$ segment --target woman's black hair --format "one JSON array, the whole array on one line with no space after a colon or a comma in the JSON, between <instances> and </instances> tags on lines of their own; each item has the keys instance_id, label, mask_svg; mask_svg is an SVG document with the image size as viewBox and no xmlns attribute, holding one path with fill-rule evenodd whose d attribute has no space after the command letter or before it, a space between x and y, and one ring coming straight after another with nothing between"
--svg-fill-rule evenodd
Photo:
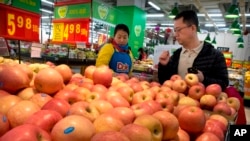
<instances>
[{"instance_id":1,"label":"woman's black hair","mask_svg":"<svg viewBox=\"0 0 250 141\"><path fill-rule=\"evenodd\" d=\"M122 30L126 32L128 35L129 37L129 29L127 25L123 24L117 24L114 31L114 34L115 36L118 30Z\"/></svg>"}]
</instances>

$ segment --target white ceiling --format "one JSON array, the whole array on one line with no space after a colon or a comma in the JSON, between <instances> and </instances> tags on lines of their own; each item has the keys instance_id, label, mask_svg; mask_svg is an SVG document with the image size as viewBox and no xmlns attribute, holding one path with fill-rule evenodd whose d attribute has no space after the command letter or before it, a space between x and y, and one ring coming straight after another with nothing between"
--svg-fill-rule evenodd
<instances>
[{"instance_id":1,"label":"white ceiling","mask_svg":"<svg viewBox=\"0 0 250 141\"><path fill-rule=\"evenodd\" d=\"M250 27L246 26L250 24L250 16L247 16L247 14L250 14L249 10L250 8L250 0L150 0L151 1L153 2L161 8L159 11L155 9L147 3L149 0L142 0L146 2L141 7L139 7L145 11L149 14L156 13L162 13L166 16L159 18L147 18L147 23L152 23L161 25L163 27L169 27L165 25L167 24L171 24L172 20L167 17L169 13L177 2L179 11L191 9L196 11L200 16L199 15L200 27L203 31L213 32L212 31L220 32L224 32L226 31L224 30L229 28L233 21L233 19L225 19L224 16L225 12L230 6L233 1L237 4L239 8L242 15L244 15L239 18L239 20L242 25L242 32L245 32L246 30L250 31ZM117 5L117 0L99 0L104 3L115 6ZM42 8L44 9L53 10L53 6L49 4L42 2ZM47 24L49 23L48 19L44 19L42 20L43 24ZM49 14L45 12L42 12L42 16L47 16L52 15L54 14ZM222 15L217 17L210 15L212 14L218 14ZM210 27L205 26L207 24L214 25ZM46 0L49 1L53 2L56 0ZM220 27L222 26L219 25L224 24L225 26ZM154 28L155 25L150 26Z\"/></svg>"}]
</instances>

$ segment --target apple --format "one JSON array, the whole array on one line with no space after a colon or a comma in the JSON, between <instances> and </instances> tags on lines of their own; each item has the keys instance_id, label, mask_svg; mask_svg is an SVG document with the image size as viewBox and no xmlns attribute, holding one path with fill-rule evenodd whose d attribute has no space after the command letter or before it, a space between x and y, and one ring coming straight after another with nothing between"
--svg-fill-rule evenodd
<instances>
[{"instance_id":1,"label":"apple","mask_svg":"<svg viewBox=\"0 0 250 141\"><path fill-rule=\"evenodd\" d=\"M68 141L70 140L75 141L90 141L92 137L95 133L95 129L91 121L86 118L82 116L76 115L70 115L65 117L56 123L52 129L51 134L52 140L55 141Z\"/></svg>"},{"instance_id":2,"label":"apple","mask_svg":"<svg viewBox=\"0 0 250 141\"><path fill-rule=\"evenodd\" d=\"M212 110L213 108L217 103L216 97L213 95L206 94L204 95L200 98L200 105L203 109Z\"/></svg>"},{"instance_id":3,"label":"apple","mask_svg":"<svg viewBox=\"0 0 250 141\"><path fill-rule=\"evenodd\" d=\"M200 99L205 93L205 87L200 86L202 85L197 84L190 86L190 88L188 90L188 96L194 99L199 100L200 100Z\"/></svg>"},{"instance_id":4,"label":"apple","mask_svg":"<svg viewBox=\"0 0 250 141\"><path fill-rule=\"evenodd\" d=\"M92 65L90 65L86 67L83 73L84 77L91 79L93 79L93 74L96 69L96 66Z\"/></svg>"},{"instance_id":5,"label":"apple","mask_svg":"<svg viewBox=\"0 0 250 141\"><path fill-rule=\"evenodd\" d=\"M93 124L95 128L95 132L97 133L107 131L120 131L120 130L124 125L122 121L122 120L119 119L114 117L113 115L109 114L103 114L99 116L98 116L94 122L93 123Z\"/></svg>"},{"instance_id":6,"label":"apple","mask_svg":"<svg viewBox=\"0 0 250 141\"><path fill-rule=\"evenodd\" d=\"M179 96L178 92L177 92L173 90L168 90L170 91L162 91L158 93L157 93L155 98L156 100L161 99L168 99L173 105L177 105L179 100Z\"/></svg>"},{"instance_id":7,"label":"apple","mask_svg":"<svg viewBox=\"0 0 250 141\"><path fill-rule=\"evenodd\" d=\"M228 96L227 93L223 92L221 92L219 96L217 98L217 102L225 102L226 104Z\"/></svg>"},{"instance_id":8,"label":"apple","mask_svg":"<svg viewBox=\"0 0 250 141\"><path fill-rule=\"evenodd\" d=\"M1 141L52 141L50 134L45 131L37 126L30 124L23 124L14 128L13 128L6 133L1 137L0 138Z\"/></svg>"},{"instance_id":9,"label":"apple","mask_svg":"<svg viewBox=\"0 0 250 141\"><path fill-rule=\"evenodd\" d=\"M174 81L172 85L172 89L178 92L182 93L186 91L187 87L187 82L186 84L185 80L182 79L178 79Z\"/></svg>"},{"instance_id":10,"label":"apple","mask_svg":"<svg viewBox=\"0 0 250 141\"><path fill-rule=\"evenodd\" d=\"M237 111L238 111L241 105L240 100L238 98L234 97L231 97L227 98L227 104L231 107Z\"/></svg>"},{"instance_id":11,"label":"apple","mask_svg":"<svg viewBox=\"0 0 250 141\"><path fill-rule=\"evenodd\" d=\"M200 105L199 101L196 100L190 97L186 96L181 98L180 98L178 102L178 105L186 105L195 106L199 107Z\"/></svg>"},{"instance_id":12,"label":"apple","mask_svg":"<svg viewBox=\"0 0 250 141\"><path fill-rule=\"evenodd\" d=\"M146 81L147 80L143 80L139 82L139 83L142 87L144 90L150 88L150 82Z\"/></svg>"},{"instance_id":13,"label":"apple","mask_svg":"<svg viewBox=\"0 0 250 141\"><path fill-rule=\"evenodd\" d=\"M173 81L182 79L182 77L180 75L176 74L175 74L171 76L170 79L171 80Z\"/></svg>"},{"instance_id":14,"label":"apple","mask_svg":"<svg viewBox=\"0 0 250 141\"><path fill-rule=\"evenodd\" d=\"M156 96L156 93L160 92L161 87L159 86L153 86L149 88L149 90L155 93Z\"/></svg>"},{"instance_id":15,"label":"apple","mask_svg":"<svg viewBox=\"0 0 250 141\"><path fill-rule=\"evenodd\" d=\"M123 141L131 141L126 135L121 132L117 131L103 131L105 132L100 132L95 134L92 138L91 141L118 141L116 140Z\"/></svg>"},{"instance_id":16,"label":"apple","mask_svg":"<svg viewBox=\"0 0 250 141\"><path fill-rule=\"evenodd\" d=\"M131 123L132 124L128 124L121 128L120 132L126 135L130 140L131 141L152 141L152 135L148 128L147 128L143 126Z\"/></svg>"},{"instance_id":17,"label":"apple","mask_svg":"<svg viewBox=\"0 0 250 141\"><path fill-rule=\"evenodd\" d=\"M197 75L193 73L188 73L186 74L184 79L188 86L190 86L190 87L199 83L199 79Z\"/></svg>"},{"instance_id":18,"label":"apple","mask_svg":"<svg viewBox=\"0 0 250 141\"><path fill-rule=\"evenodd\" d=\"M69 90L73 90L72 91L79 87L77 84L69 83L65 85L63 89Z\"/></svg>"},{"instance_id":19,"label":"apple","mask_svg":"<svg viewBox=\"0 0 250 141\"><path fill-rule=\"evenodd\" d=\"M165 80L162 86L163 87L165 87L172 88L173 80Z\"/></svg>"},{"instance_id":20,"label":"apple","mask_svg":"<svg viewBox=\"0 0 250 141\"><path fill-rule=\"evenodd\" d=\"M162 108L161 104L157 102L154 100L149 100L144 102L141 104L146 104L150 106L152 110L153 113L157 112L162 110Z\"/></svg>"},{"instance_id":21,"label":"apple","mask_svg":"<svg viewBox=\"0 0 250 141\"><path fill-rule=\"evenodd\" d=\"M221 126L220 128L219 125L214 122L210 120L207 120L205 126L203 130L203 132L210 132L216 135L220 140L221 141L225 140L224 139L224 133L222 129L221 130Z\"/></svg>"},{"instance_id":22,"label":"apple","mask_svg":"<svg viewBox=\"0 0 250 141\"><path fill-rule=\"evenodd\" d=\"M179 112L178 118L179 124L181 128L189 133L193 134L194 133L198 133L202 131L205 126L206 120L205 114L204 113L202 109L196 106L188 106Z\"/></svg>"},{"instance_id":23,"label":"apple","mask_svg":"<svg viewBox=\"0 0 250 141\"><path fill-rule=\"evenodd\" d=\"M213 114L211 115L210 115L209 119L214 119L218 121L219 121L225 125L225 127L228 127L228 120L226 119L227 118L219 114Z\"/></svg>"},{"instance_id":24,"label":"apple","mask_svg":"<svg viewBox=\"0 0 250 141\"><path fill-rule=\"evenodd\" d=\"M43 93L36 93L38 94L34 94L30 99L30 101L31 101L37 104L40 108L43 107L44 103L45 104L53 98L53 97L47 94Z\"/></svg>"},{"instance_id":25,"label":"apple","mask_svg":"<svg viewBox=\"0 0 250 141\"><path fill-rule=\"evenodd\" d=\"M164 86L164 85L160 87L160 92L163 92L172 90L173 89L167 86ZM174 82L172 81L171 81L172 83ZM171 87L172 87L172 86L171 85Z\"/></svg>"},{"instance_id":26,"label":"apple","mask_svg":"<svg viewBox=\"0 0 250 141\"><path fill-rule=\"evenodd\" d=\"M78 101L82 100L77 93L71 90L61 89L63 90L59 90L53 97L55 98L62 99L66 101L70 104L72 104Z\"/></svg>"},{"instance_id":27,"label":"apple","mask_svg":"<svg viewBox=\"0 0 250 141\"><path fill-rule=\"evenodd\" d=\"M50 100L45 104L44 105L41 109L44 110L53 110L59 112L63 117L66 116L66 115L68 112L71 106L66 100L55 98L54 98Z\"/></svg>"},{"instance_id":28,"label":"apple","mask_svg":"<svg viewBox=\"0 0 250 141\"><path fill-rule=\"evenodd\" d=\"M220 85L215 83L216 84L211 84L207 86L205 92L206 90L206 94L209 94L213 95L217 98L220 94L222 91L222 89Z\"/></svg>"},{"instance_id":29,"label":"apple","mask_svg":"<svg viewBox=\"0 0 250 141\"><path fill-rule=\"evenodd\" d=\"M161 123L163 128L163 135L162 140L169 140L174 139L177 135L177 133L179 129L179 122L176 116L173 114L169 112L165 111L160 111L156 112L152 115L155 117L159 120L160 120Z\"/></svg>"},{"instance_id":30,"label":"apple","mask_svg":"<svg viewBox=\"0 0 250 141\"><path fill-rule=\"evenodd\" d=\"M160 104L162 108L160 108L164 111L167 111L172 113L174 109L174 105L172 101L169 99L156 99L155 101L159 103Z\"/></svg>"},{"instance_id":31,"label":"apple","mask_svg":"<svg viewBox=\"0 0 250 141\"><path fill-rule=\"evenodd\" d=\"M23 89L17 93L17 96L21 97L23 100L28 100L34 95L38 92L37 91L35 88L31 87L28 87Z\"/></svg>"},{"instance_id":32,"label":"apple","mask_svg":"<svg viewBox=\"0 0 250 141\"><path fill-rule=\"evenodd\" d=\"M143 89L142 85L139 83L133 83L129 86L134 90L134 93L142 91Z\"/></svg>"},{"instance_id":33,"label":"apple","mask_svg":"<svg viewBox=\"0 0 250 141\"><path fill-rule=\"evenodd\" d=\"M19 97L15 95L5 95L7 96L0 97L0 113L4 114L5 115L6 115L10 108L17 104L19 102L23 100Z\"/></svg>"},{"instance_id":34,"label":"apple","mask_svg":"<svg viewBox=\"0 0 250 141\"><path fill-rule=\"evenodd\" d=\"M146 104L139 103L137 104L131 105L130 107L134 112L136 117L140 116L141 115L149 114L153 114L153 112L150 106Z\"/></svg>"},{"instance_id":35,"label":"apple","mask_svg":"<svg viewBox=\"0 0 250 141\"><path fill-rule=\"evenodd\" d=\"M40 110L36 112L27 119L24 123L25 124L32 124L39 127L45 131L49 133L50 133L52 129L57 122L63 118L60 113L56 112L57 111L47 110Z\"/></svg>"},{"instance_id":36,"label":"apple","mask_svg":"<svg viewBox=\"0 0 250 141\"><path fill-rule=\"evenodd\" d=\"M11 94L6 91L0 89L0 98L7 95L9 95Z\"/></svg>"},{"instance_id":37,"label":"apple","mask_svg":"<svg viewBox=\"0 0 250 141\"><path fill-rule=\"evenodd\" d=\"M70 109L69 107L68 115L79 115L84 117L88 119L92 122L97 118L100 114L96 107L92 105L91 106L88 102L84 101L78 101L71 105Z\"/></svg>"},{"instance_id":38,"label":"apple","mask_svg":"<svg viewBox=\"0 0 250 141\"><path fill-rule=\"evenodd\" d=\"M92 88L89 90L92 92L97 92L101 94L105 93L109 90L103 85L99 84L94 84Z\"/></svg>"},{"instance_id":39,"label":"apple","mask_svg":"<svg viewBox=\"0 0 250 141\"><path fill-rule=\"evenodd\" d=\"M151 140L154 141L162 141L163 133L163 129L162 124L159 119L158 119L152 115L146 114L144 115L143 115L136 117L136 118L133 123L147 128L151 133L153 139Z\"/></svg>"},{"instance_id":40,"label":"apple","mask_svg":"<svg viewBox=\"0 0 250 141\"><path fill-rule=\"evenodd\" d=\"M123 82L127 81L128 79L129 81L129 77L128 74L124 73L118 73L118 75L117 73L115 77L122 81Z\"/></svg>"},{"instance_id":41,"label":"apple","mask_svg":"<svg viewBox=\"0 0 250 141\"><path fill-rule=\"evenodd\" d=\"M85 97L85 101L89 102L90 103L93 101L97 100L101 100L105 99L105 95L101 93L97 92L89 92L91 93L86 93Z\"/></svg>"},{"instance_id":42,"label":"apple","mask_svg":"<svg viewBox=\"0 0 250 141\"><path fill-rule=\"evenodd\" d=\"M115 90L120 93L122 97L124 97L130 104L132 101L132 97L133 99L134 92L132 88L127 86L123 86L125 87L120 87L117 89Z\"/></svg>"},{"instance_id":43,"label":"apple","mask_svg":"<svg viewBox=\"0 0 250 141\"><path fill-rule=\"evenodd\" d=\"M215 124L215 125L220 127L222 129L223 133L226 133L227 129L227 126L223 124L223 123L218 120L212 118L208 118L206 122L208 122L211 124ZM210 122L211 122L212 123L210 123Z\"/></svg>"},{"instance_id":44,"label":"apple","mask_svg":"<svg viewBox=\"0 0 250 141\"><path fill-rule=\"evenodd\" d=\"M221 103L217 103L213 108L213 112L225 115L230 116L231 114L231 110L229 105L226 104L228 103L219 102Z\"/></svg>"},{"instance_id":45,"label":"apple","mask_svg":"<svg viewBox=\"0 0 250 141\"><path fill-rule=\"evenodd\" d=\"M208 132L204 132L200 134L195 140L196 141L221 141L214 133Z\"/></svg>"},{"instance_id":46,"label":"apple","mask_svg":"<svg viewBox=\"0 0 250 141\"><path fill-rule=\"evenodd\" d=\"M179 116L180 111L181 111L187 107L191 105L177 105L176 107L175 105L172 113L177 117Z\"/></svg>"},{"instance_id":47,"label":"apple","mask_svg":"<svg viewBox=\"0 0 250 141\"><path fill-rule=\"evenodd\" d=\"M0 137L6 133L6 132L10 130L10 125L8 120L6 116L7 115L5 115L1 113L0 114L0 128L1 126L0 131Z\"/></svg>"},{"instance_id":48,"label":"apple","mask_svg":"<svg viewBox=\"0 0 250 141\"><path fill-rule=\"evenodd\" d=\"M111 109L105 113L111 115L112 115L116 118L122 121L124 124L125 125L129 124L133 122L136 116L134 112L131 108L125 107L116 107L112 109Z\"/></svg>"},{"instance_id":49,"label":"apple","mask_svg":"<svg viewBox=\"0 0 250 141\"><path fill-rule=\"evenodd\" d=\"M153 100L153 99L152 95L150 95L144 92L145 91L139 91L141 92L137 92L133 95L132 100L132 105L144 102L144 101Z\"/></svg>"},{"instance_id":50,"label":"apple","mask_svg":"<svg viewBox=\"0 0 250 141\"><path fill-rule=\"evenodd\" d=\"M77 94L80 100L81 99L83 101L87 100L86 99L86 95L90 93L91 93L90 89L83 87L80 86L76 88L72 91Z\"/></svg>"},{"instance_id":51,"label":"apple","mask_svg":"<svg viewBox=\"0 0 250 141\"><path fill-rule=\"evenodd\" d=\"M130 107L130 104L124 97L120 96L113 96L111 97L107 100L107 101L111 103L113 107Z\"/></svg>"},{"instance_id":52,"label":"apple","mask_svg":"<svg viewBox=\"0 0 250 141\"><path fill-rule=\"evenodd\" d=\"M22 100L12 107L11 107L7 113L7 115L11 128L17 127L18 126L22 124L32 115L36 112L40 110L40 107L38 105L31 101L27 100Z\"/></svg>"},{"instance_id":53,"label":"apple","mask_svg":"<svg viewBox=\"0 0 250 141\"><path fill-rule=\"evenodd\" d=\"M93 73L93 80L94 84L101 84L106 87L109 87L110 86L112 82L113 72L108 66L102 65L104 66L100 66L95 69Z\"/></svg>"},{"instance_id":54,"label":"apple","mask_svg":"<svg viewBox=\"0 0 250 141\"><path fill-rule=\"evenodd\" d=\"M79 83L79 87L83 87L88 89L91 90L94 85L93 83L88 82L84 82L80 84Z\"/></svg>"},{"instance_id":55,"label":"apple","mask_svg":"<svg viewBox=\"0 0 250 141\"><path fill-rule=\"evenodd\" d=\"M113 109L114 108L112 104L109 102L105 100L97 99L99 100L95 100L90 103L90 105L96 107L96 108L99 112L100 114L104 114L105 113L111 109Z\"/></svg>"},{"instance_id":56,"label":"apple","mask_svg":"<svg viewBox=\"0 0 250 141\"><path fill-rule=\"evenodd\" d=\"M153 81L149 83L150 87L156 86L160 87L161 85L159 82Z\"/></svg>"},{"instance_id":57,"label":"apple","mask_svg":"<svg viewBox=\"0 0 250 141\"><path fill-rule=\"evenodd\" d=\"M172 140L175 141L190 141L190 135L184 130L179 127L179 131L178 129L176 140Z\"/></svg>"},{"instance_id":58,"label":"apple","mask_svg":"<svg viewBox=\"0 0 250 141\"><path fill-rule=\"evenodd\" d=\"M122 95L118 92L115 90L109 90L105 93L102 93L105 95L105 99L108 100L112 98L114 96L121 96L122 98Z\"/></svg>"}]
</instances>

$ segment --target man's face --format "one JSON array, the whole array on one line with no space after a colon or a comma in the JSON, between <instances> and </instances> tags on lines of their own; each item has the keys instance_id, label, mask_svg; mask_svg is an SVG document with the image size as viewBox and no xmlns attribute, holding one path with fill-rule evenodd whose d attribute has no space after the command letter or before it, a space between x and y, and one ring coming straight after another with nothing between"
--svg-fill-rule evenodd
<instances>
[{"instance_id":1,"label":"man's face","mask_svg":"<svg viewBox=\"0 0 250 141\"><path fill-rule=\"evenodd\" d=\"M126 32L122 30L118 30L115 35L114 39L117 44L120 45L126 45L128 42L128 36L127 32Z\"/></svg>"},{"instance_id":2,"label":"man's face","mask_svg":"<svg viewBox=\"0 0 250 141\"><path fill-rule=\"evenodd\" d=\"M183 18L181 18L174 21L174 33L175 37L179 44L183 45L184 44L185 44L190 41L190 36L192 36L192 27L193 27L192 25L188 25L184 23L183 22Z\"/></svg>"}]
</instances>

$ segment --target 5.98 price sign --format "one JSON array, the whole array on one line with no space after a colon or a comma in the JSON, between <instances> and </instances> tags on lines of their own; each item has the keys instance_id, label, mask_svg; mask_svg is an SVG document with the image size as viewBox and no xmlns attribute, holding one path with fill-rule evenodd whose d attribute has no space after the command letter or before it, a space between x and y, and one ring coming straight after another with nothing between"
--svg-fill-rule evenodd
<instances>
[{"instance_id":1,"label":"5.98 price sign","mask_svg":"<svg viewBox=\"0 0 250 141\"><path fill-rule=\"evenodd\" d=\"M38 42L39 40L39 29L40 19L40 15L12 7L0 4L0 19L2 20L0 24L0 36L3 37L10 39L14 39L30 41L34 41Z\"/></svg>"},{"instance_id":2,"label":"5.98 price sign","mask_svg":"<svg viewBox=\"0 0 250 141\"><path fill-rule=\"evenodd\" d=\"M53 21L53 41L56 42L73 43L74 43L77 41L79 41L88 42L89 28L89 22L86 20L63 20L65 21L59 20L61 21Z\"/></svg>"}]
</instances>

